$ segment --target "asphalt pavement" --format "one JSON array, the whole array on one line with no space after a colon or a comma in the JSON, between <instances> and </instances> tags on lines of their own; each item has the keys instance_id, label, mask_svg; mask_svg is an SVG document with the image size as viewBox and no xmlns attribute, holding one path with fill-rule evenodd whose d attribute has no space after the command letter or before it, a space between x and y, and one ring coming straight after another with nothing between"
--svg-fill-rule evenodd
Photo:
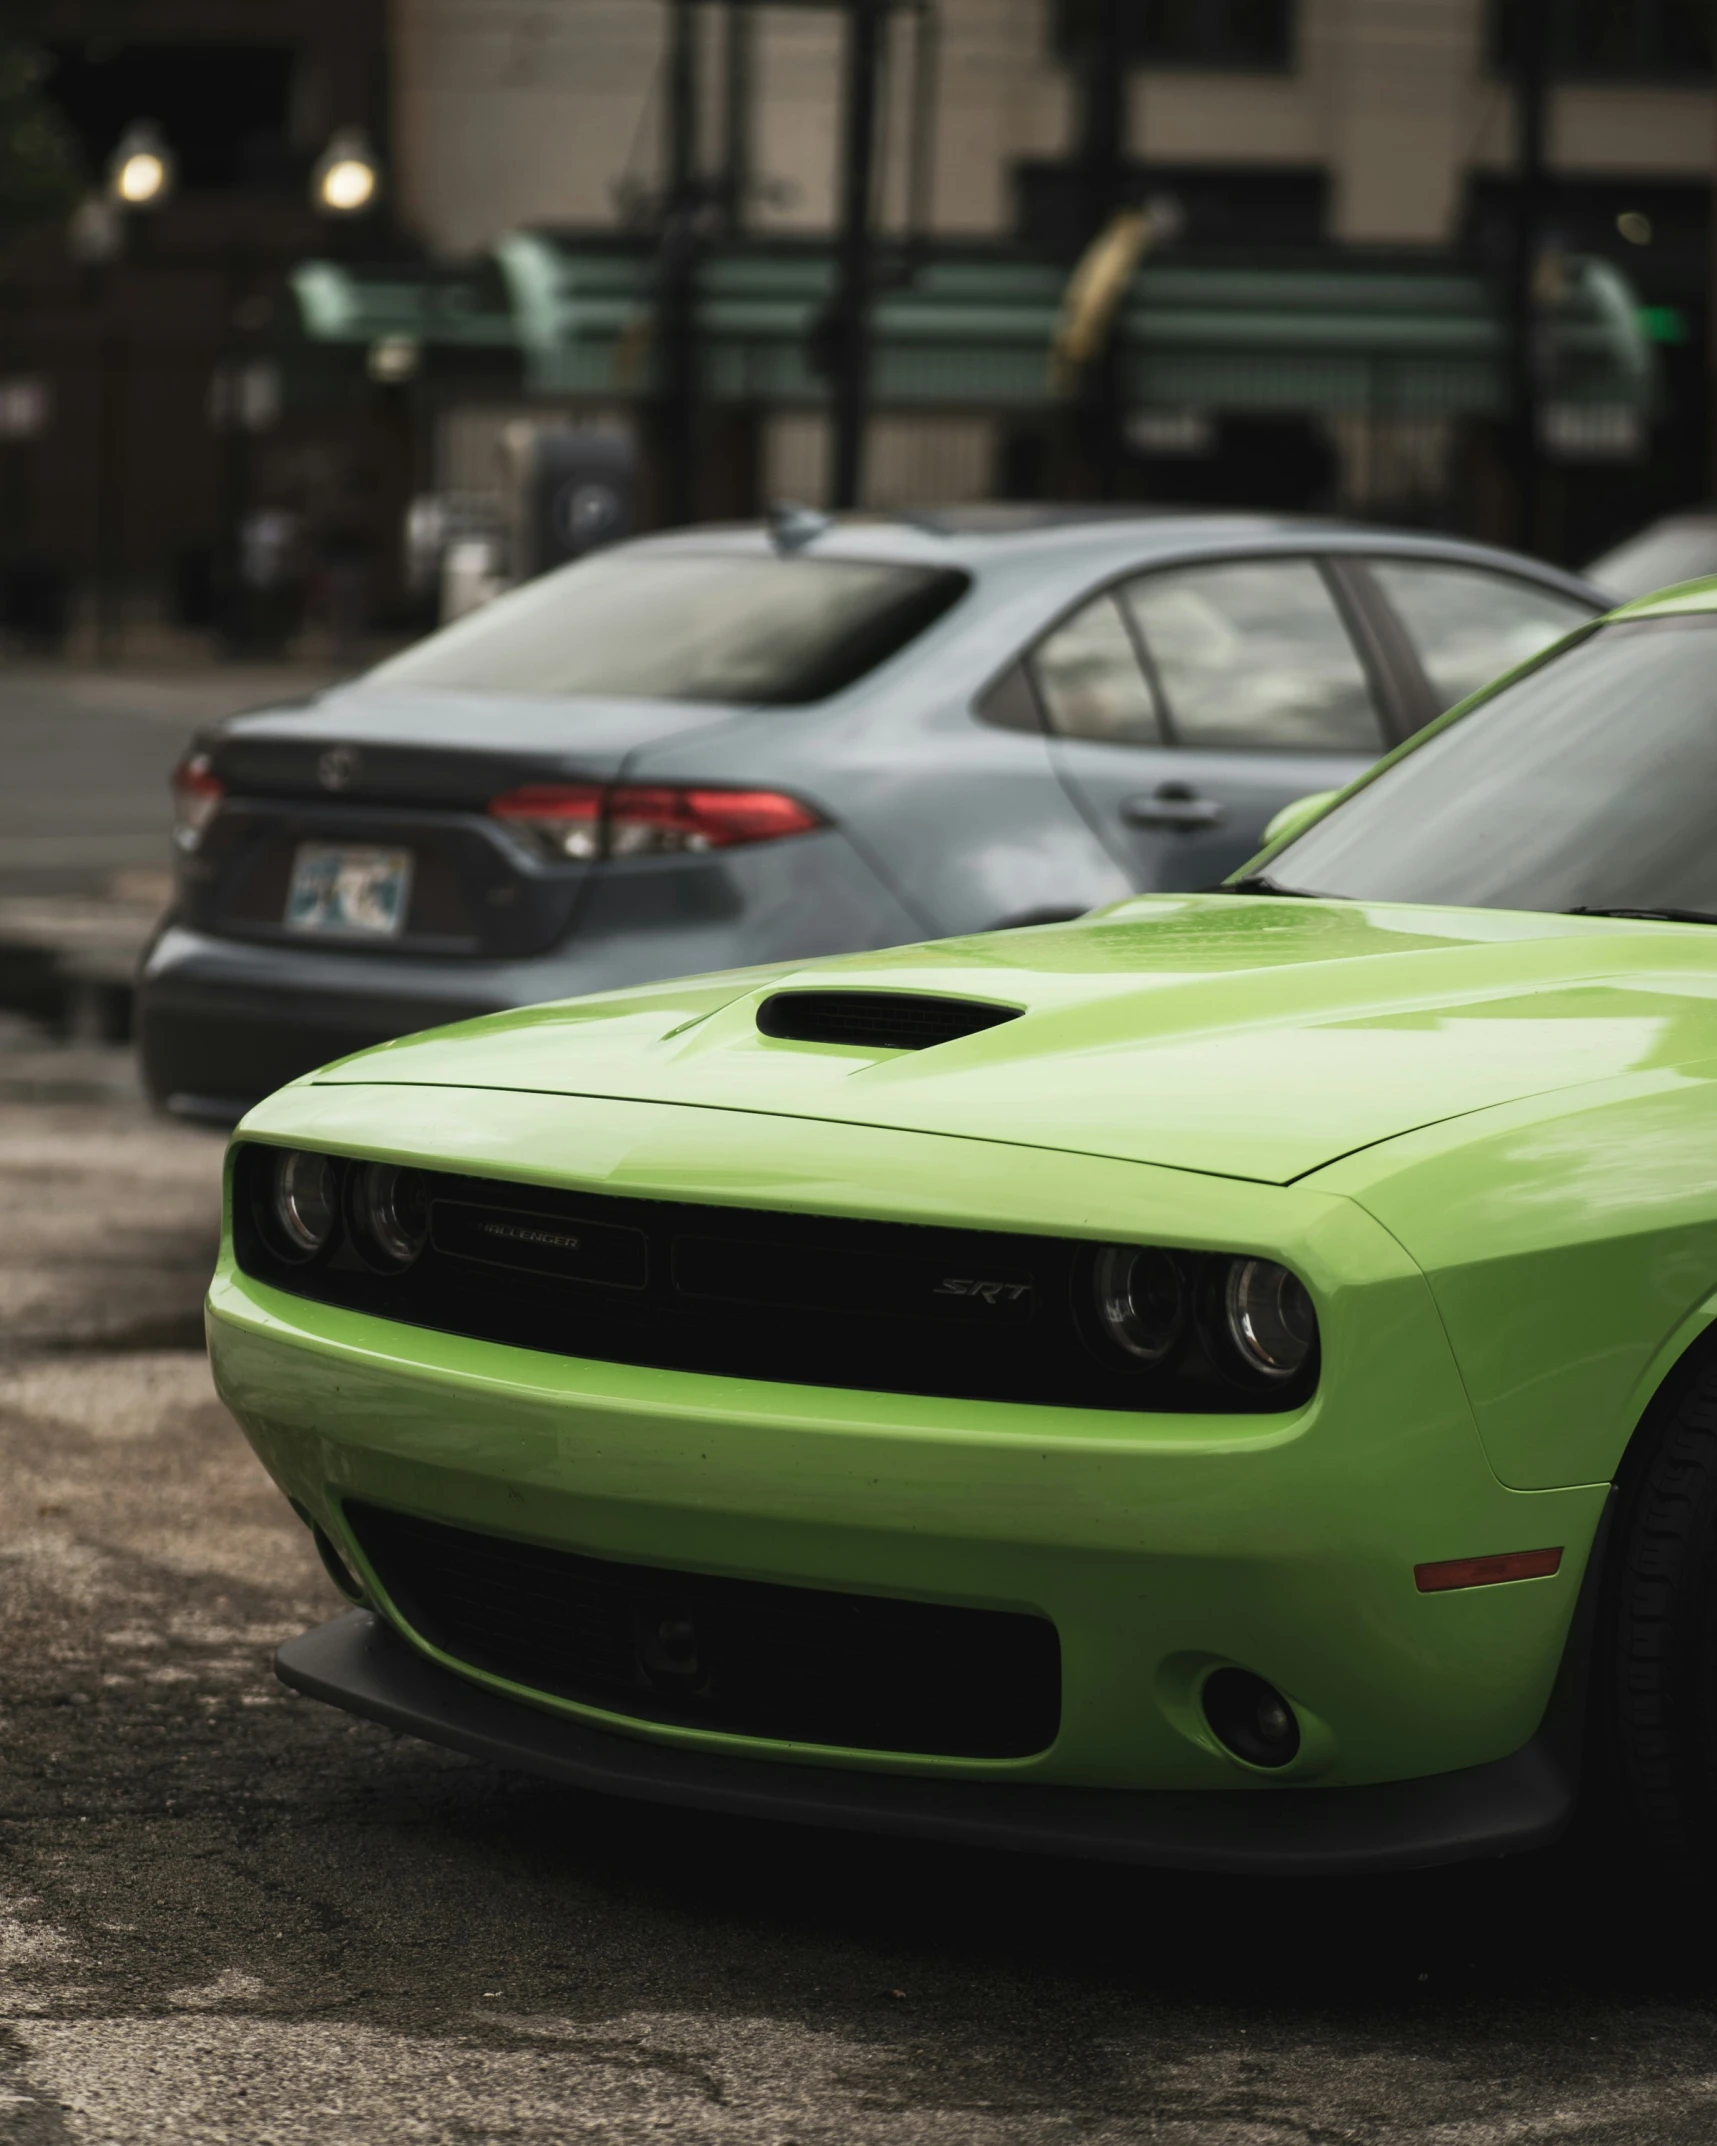
<instances>
[{"instance_id":1,"label":"asphalt pavement","mask_svg":"<svg viewBox=\"0 0 1717 2146\"><path fill-rule=\"evenodd\" d=\"M210 666L202 669L97 671L12 663L0 667L0 893L105 893L116 872L164 869L171 816L167 776L197 724L234 710L315 689L329 674L307 666Z\"/></svg>"},{"instance_id":2,"label":"asphalt pavement","mask_svg":"<svg viewBox=\"0 0 1717 2146\"><path fill-rule=\"evenodd\" d=\"M0 1012L27 1012L82 1035L122 1036L129 1025L132 975L170 891L170 771L200 724L239 708L302 698L330 680L330 670L310 663L95 670L0 661Z\"/></svg>"},{"instance_id":3,"label":"asphalt pavement","mask_svg":"<svg viewBox=\"0 0 1717 2146\"><path fill-rule=\"evenodd\" d=\"M1327 2146L1683 2146L1717 2138L1717 1974L1709 1907L1669 1883L1612 1875L1582 1850L1382 1882L1221 1882L933 1849L630 1806L470 1763L285 1692L268 1666L280 1639L340 1609L300 1529L214 1398L196 1333L218 1220L219 1137L148 1117L121 1049L53 1043L20 1018L0 1018L0 2139L7 2146L367 2146L717 2141L726 2146L1112 2146Z\"/></svg>"}]
</instances>

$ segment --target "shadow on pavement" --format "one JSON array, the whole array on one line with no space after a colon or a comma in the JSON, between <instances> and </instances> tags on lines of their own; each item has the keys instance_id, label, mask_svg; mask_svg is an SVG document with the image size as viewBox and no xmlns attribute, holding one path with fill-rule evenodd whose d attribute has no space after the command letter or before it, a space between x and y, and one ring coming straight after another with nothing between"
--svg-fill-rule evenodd
<instances>
[{"instance_id":1,"label":"shadow on pavement","mask_svg":"<svg viewBox=\"0 0 1717 2146\"><path fill-rule=\"evenodd\" d=\"M1208 1880L934 1849L629 1806L477 1767L283 1692L267 1669L275 1640L334 1608L305 1539L215 1403L197 1356L37 1359L0 1374L0 1466L18 1494L0 1549L5 1744L0 1806L11 2089L67 2138L365 2139L1120 2140L1709 2140L1717 2085L1716 1970L1691 1903L1606 1876L1573 1852L1388 1880L1291 1884Z\"/></svg>"}]
</instances>

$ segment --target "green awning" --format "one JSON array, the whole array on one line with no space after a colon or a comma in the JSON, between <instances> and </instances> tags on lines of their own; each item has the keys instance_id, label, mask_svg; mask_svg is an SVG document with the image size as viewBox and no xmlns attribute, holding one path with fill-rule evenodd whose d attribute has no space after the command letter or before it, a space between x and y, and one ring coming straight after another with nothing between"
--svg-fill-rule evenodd
<instances>
[{"instance_id":1,"label":"green awning","mask_svg":"<svg viewBox=\"0 0 1717 2146\"><path fill-rule=\"evenodd\" d=\"M1353 412L1395 417L1500 417L1509 405L1509 329L1495 288L1479 276L1437 267L1382 267L1360 260L1309 267L1258 268L1147 260L1133 275L1119 325L1127 401L1134 407L1222 412ZM470 271L375 269L325 262L303 263L291 277L302 335L313 343L366 345L406 335L426 346L519 350L527 393L624 401L655 393L660 379L656 266L644 247L592 244L537 231L503 237L489 261ZM1049 349L1068 274L1064 266L1002 258L933 259L875 302L872 395L877 409L1027 412L1050 405ZM811 331L833 296L833 261L824 250L713 251L699 263L695 288L702 395L718 403L814 407L827 401L828 383L810 365ZM1543 317L1543 396L1558 405L1649 413L1657 394L1657 360L1630 287L1610 263L1570 256Z\"/></svg>"},{"instance_id":2,"label":"green awning","mask_svg":"<svg viewBox=\"0 0 1717 2146\"><path fill-rule=\"evenodd\" d=\"M1134 273L1121 323L1127 397L1135 405L1227 411L1351 411L1407 416L1500 416L1508 406L1509 330L1494 291L1479 275L1354 265L1274 269L1147 262ZM874 310L874 401L881 408L1035 409L1049 402L1048 351L1067 276L1061 266L1004 260L938 260L924 264L907 287L882 293ZM495 252L511 293L531 388L542 393L627 396L648 392L655 380L653 269L647 259L592 252L544 233L514 233ZM699 266L698 301L703 393L714 400L794 405L823 402L828 387L807 362L810 329L833 295L829 256L759 252L715 254ZM1655 395L1656 365L1630 288L1609 263L1570 258L1546 318L1547 396L1566 403L1647 409Z\"/></svg>"},{"instance_id":3,"label":"green awning","mask_svg":"<svg viewBox=\"0 0 1717 2146\"><path fill-rule=\"evenodd\" d=\"M518 345L518 331L510 310L509 293L490 263L444 270L311 260L297 264L288 277L299 335L310 342L366 348L397 337L428 346L508 350Z\"/></svg>"}]
</instances>

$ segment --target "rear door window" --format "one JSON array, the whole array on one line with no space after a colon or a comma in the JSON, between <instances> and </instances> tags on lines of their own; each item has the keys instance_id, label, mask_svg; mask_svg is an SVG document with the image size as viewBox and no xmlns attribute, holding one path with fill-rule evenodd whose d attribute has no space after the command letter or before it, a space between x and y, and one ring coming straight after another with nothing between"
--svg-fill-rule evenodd
<instances>
[{"instance_id":1,"label":"rear door window","mask_svg":"<svg viewBox=\"0 0 1717 2146\"><path fill-rule=\"evenodd\" d=\"M1161 743L1161 732L1153 696L1132 637L1115 597L1106 593L1080 610L1040 642L1029 662L1050 728L1059 736L1133 745Z\"/></svg>"},{"instance_id":2,"label":"rear door window","mask_svg":"<svg viewBox=\"0 0 1717 2146\"><path fill-rule=\"evenodd\" d=\"M1188 747L1260 751L1379 752L1387 741L1367 674L1326 581L1314 562L1300 558L1232 561L1160 570L1132 580L1123 595L1163 699L1173 739Z\"/></svg>"},{"instance_id":3,"label":"rear door window","mask_svg":"<svg viewBox=\"0 0 1717 2146\"><path fill-rule=\"evenodd\" d=\"M1593 615L1590 605L1511 575L1455 563L1381 558L1367 561L1377 585L1398 616L1432 688L1438 710L1446 709L1532 656Z\"/></svg>"}]
</instances>

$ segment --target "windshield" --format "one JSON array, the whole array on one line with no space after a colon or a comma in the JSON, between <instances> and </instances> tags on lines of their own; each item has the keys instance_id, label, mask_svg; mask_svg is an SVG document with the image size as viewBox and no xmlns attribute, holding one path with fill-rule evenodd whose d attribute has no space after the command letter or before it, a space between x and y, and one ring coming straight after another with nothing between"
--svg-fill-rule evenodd
<instances>
[{"instance_id":1,"label":"windshield","mask_svg":"<svg viewBox=\"0 0 1717 2146\"><path fill-rule=\"evenodd\" d=\"M907 565L717 553L616 551L563 568L519 588L378 667L369 677L374 684L528 695L593 695L738 704L796 705L820 700L854 682L905 646L964 592L968 578L955 571Z\"/></svg>"},{"instance_id":2,"label":"windshield","mask_svg":"<svg viewBox=\"0 0 1717 2146\"><path fill-rule=\"evenodd\" d=\"M1717 910L1717 614L1612 624L1508 686L1394 764L1267 863L1269 882L1296 891L1383 901L1557 911L1579 907Z\"/></svg>"}]
</instances>

